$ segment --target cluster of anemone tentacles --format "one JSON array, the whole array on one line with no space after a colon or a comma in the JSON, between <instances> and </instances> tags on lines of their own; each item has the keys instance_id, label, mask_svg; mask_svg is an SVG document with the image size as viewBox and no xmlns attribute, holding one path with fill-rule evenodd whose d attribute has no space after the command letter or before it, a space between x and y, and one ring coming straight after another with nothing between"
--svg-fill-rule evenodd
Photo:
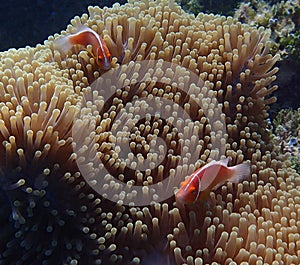
<instances>
[{"instance_id":1,"label":"cluster of anemone tentacles","mask_svg":"<svg viewBox=\"0 0 300 265\"><path fill-rule=\"evenodd\" d=\"M267 129L268 106L276 100L270 95L277 87L271 85L278 69L274 65L278 57L269 55L269 32L242 24L229 17L201 14L196 17L186 13L175 3L160 0L115 5L111 8L88 7L89 13L73 19L67 29L59 35L52 36L42 45L15 50L11 49L0 54L0 143L0 264L7 264L189 264L300 264L300 178L273 149ZM174 195L164 201L142 206L124 204L120 196L116 203L106 199L95 191L80 172L77 162L83 160L81 149L76 153L73 148L80 145L89 155L89 150L96 151L97 158L114 177L125 183L147 186L165 179L178 171L187 175L217 155L231 157L231 166L247 160L251 162L251 177L238 184L228 183L211 193L206 206L185 206L176 202ZM73 33L79 24L86 25L102 35L112 54L112 67L120 88L110 86L109 80L97 80L98 93L91 93L91 84L97 79L105 75L83 47L75 46L66 54L61 54L53 48L53 40L63 35ZM121 157L122 132L115 133L119 117L134 124L129 130L129 151L126 157ZM157 69L153 72L150 64L141 82L131 82L141 74L139 70L145 60L170 63L182 67ZM165 106L165 117L152 113L147 104L155 97L167 99L170 105ZM89 117L95 128L80 142L74 141L74 125L78 135L90 130L84 121ZM181 89L190 78L189 72L195 74L203 82L189 84L188 91ZM138 162L150 159L153 166L140 171ZM214 138L220 141L219 155L212 148ZM179 106L189 115L179 121ZM105 101L101 91L112 91L111 97ZM91 100L82 109L82 99L88 94ZM197 156L195 163L189 165L189 160L196 152ZM226 134L219 134L221 125L225 125ZM157 75L167 82L155 82ZM153 198L160 191L153 190Z\"/></svg>"}]
</instances>

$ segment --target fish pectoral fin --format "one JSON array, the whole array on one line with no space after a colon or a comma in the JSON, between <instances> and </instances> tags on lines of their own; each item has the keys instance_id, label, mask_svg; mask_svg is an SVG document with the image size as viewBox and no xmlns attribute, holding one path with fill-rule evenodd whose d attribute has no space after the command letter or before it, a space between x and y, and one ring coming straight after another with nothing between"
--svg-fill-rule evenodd
<instances>
[{"instance_id":1,"label":"fish pectoral fin","mask_svg":"<svg viewBox=\"0 0 300 265\"><path fill-rule=\"evenodd\" d=\"M87 53L92 57L95 59L96 59L96 57L92 51L86 49Z\"/></svg>"},{"instance_id":2,"label":"fish pectoral fin","mask_svg":"<svg viewBox=\"0 0 300 265\"><path fill-rule=\"evenodd\" d=\"M218 183L217 185L213 187L213 190L216 190L220 187L225 184L225 181Z\"/></svg>"},{"instance_id":3,"label":"fish pectoral fin","mask_svg":"<svg viewBox=\"0 0 300 265\"><path fill-rule=\"evenodd\" d=\"M197 196L196 196L194 201L195 203L198 199L200 195L201 187L201 182L199 176L197 176L198 182L198 187Z\"/></svg>"}]
</instances>

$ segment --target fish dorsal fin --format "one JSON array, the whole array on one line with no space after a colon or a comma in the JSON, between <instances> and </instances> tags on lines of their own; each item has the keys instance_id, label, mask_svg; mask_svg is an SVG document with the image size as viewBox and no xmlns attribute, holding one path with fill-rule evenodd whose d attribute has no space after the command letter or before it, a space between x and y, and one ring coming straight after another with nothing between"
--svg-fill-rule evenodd
<instances>
[{"instance_id":1,"label":"fish dorsal fin","mask_svg":"<svg viewBox=\"0 0 300 265\"><path fill-rule=\"evenodd\" d=\"M203 191L207 189L213 182L217 176L222 166L227 166L227 164L229 160L227 157L226 159L219 161L217 161L213 160L203 167L201 169L201 191Z\"/></svg>"},{"instance_id":2,"label":"fish dorsal fin","mask_svg":"<svg viewBox=\"0 0 300 265\"><path fill-rule=\"evenodd\" d=\"M77 34L77 33L85 31L89 31L92 32L93 30L87 26L83 24L79 23L81 24L76 24L78 25L74 26L75 30L73 34Z\"/></svg>"},{"instance_id":3,"label":"fish dorsal fin","mask_svg":"<svg viewBox=\"0 0 300 265\"><path fill-rule=\"evenodd\" d=\"M217 162L217 163L222 165L227 166L230 159L229 157L224 159L223 159Z\"/></svg>"}]
</instances>

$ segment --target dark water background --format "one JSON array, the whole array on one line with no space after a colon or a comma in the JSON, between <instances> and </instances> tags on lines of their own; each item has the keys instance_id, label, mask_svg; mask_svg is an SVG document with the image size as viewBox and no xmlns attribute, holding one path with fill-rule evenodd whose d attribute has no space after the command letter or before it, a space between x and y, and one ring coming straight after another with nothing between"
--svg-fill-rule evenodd
<instances>
[{"instance_id":1,"label":"dark water background","mask_svg":"<svg viewBox=\"0 0 300 265\"><path fill-rule=\"evenodd\" d=\"M15 1L9 0L7 1L1 1L0 8L0 51L4 51L10 48L16 48L25 47L26 45L33 46L46 40L48 36L57 33L66 28L72 18L77 15L81 16L83 13L87 13L87 7L91 5L96 6L97 5L101 7L105 6L109 6L118 1L110 0L47 0L19 0ZM125 0L120 0L119 3L123 3L128 2Z\"/></svg>"}]
</instances>

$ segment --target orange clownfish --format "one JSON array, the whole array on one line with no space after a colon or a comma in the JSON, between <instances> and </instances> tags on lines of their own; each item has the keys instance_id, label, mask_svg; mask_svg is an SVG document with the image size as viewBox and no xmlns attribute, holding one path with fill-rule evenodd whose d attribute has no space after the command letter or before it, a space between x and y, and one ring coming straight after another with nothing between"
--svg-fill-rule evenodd
<instances>
[{"instance_id":1,"label":"orange clownfish","mask_svg":"<svg viewBox=\"0 0 300 265\"><path fill-rule=\"evenodd\" d=\"M96 61L97 65L103 70L107 70L111 68L111 54L106 44L102 38L93 30L86 26L80 25L76 33L69 35L67 35L54 41L54 47L63 53L67 53L71 49L73 45L84 45L82 46L92 45L92 52L91 54Z\"/></svg>"},{"instance_id":2,"label":"orange clownfish","mask_svg":"<svg viewBox=\"0 0 300 265\"><path fill-rule=\"evenodd\" d=\"M243 163L235 166L229 167L227 166L229 158L219 161L213 160L204 166L198 169L185 180L186 181L181 182L180 187L175 196L177 200L185 204L190 204L202 201L208 196L211 190L216 189L222 185L227 181L235 183L239 182L244 178L250 176L250 167L249 163Z\"/></svg>"}]
</instances>

